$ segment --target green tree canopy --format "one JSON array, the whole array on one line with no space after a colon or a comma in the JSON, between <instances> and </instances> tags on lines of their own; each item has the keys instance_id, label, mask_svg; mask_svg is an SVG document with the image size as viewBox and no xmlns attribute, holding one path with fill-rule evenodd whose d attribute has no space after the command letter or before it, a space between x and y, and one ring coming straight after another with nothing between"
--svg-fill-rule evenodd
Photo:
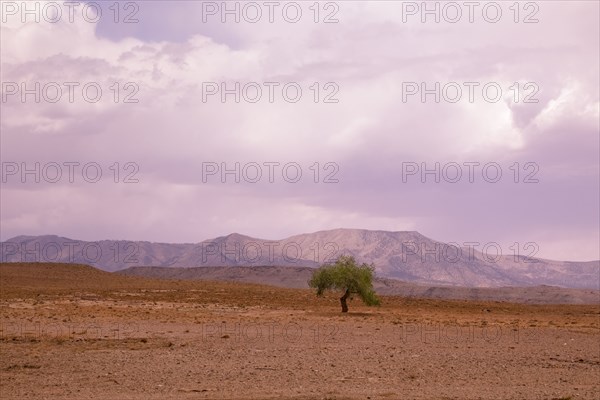
<instances>
[{"instance_id":1,"label":"green tree canopy","mask_svg":"<svg viewBox=\"0 0 600 400\"><path fill-rule=\"evenodd\" d=\"M351 294L355 294L362 299L365 304L369 306L379 305L380 301L373 289L374 267L364 263L358 266L353 256L347 256L341 255L334 264L327 264L314 271L311 278L308 283L311 288L317 288L317 296L322 296L326 290L341 290L345 293L340 299L343 313L348 311L346 300Z\"/></svg>"}]
</instances>

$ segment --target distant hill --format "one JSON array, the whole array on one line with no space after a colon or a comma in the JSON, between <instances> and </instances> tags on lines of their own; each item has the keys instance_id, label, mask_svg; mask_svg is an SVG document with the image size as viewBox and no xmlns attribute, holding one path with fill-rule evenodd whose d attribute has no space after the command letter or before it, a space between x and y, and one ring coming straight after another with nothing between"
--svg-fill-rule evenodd
<instances>
[{"instance_id":1,"label":"distant hill","mask_svg":"<svg viewBox=\"0 0 600 400\"><path fill-rule=\"evenodd\" d=\"M506 301L518 303L547 304L600 304L600 291L587 289L570 289L547 286L540 286L524 288L470 288L450 286L430 286L404 282L394 279L376 278L373 286L378 294L420 298L469 300L478 301ZM253 267L205 267L183 268L155 267L133 267L114 273L120 275L142 277L156 279L181 280L207 280L262 284L290 288L309 288L307 283L314 269L307 267L289 267L255 266Z\"/></svg>"},{"instance_id":2,"label":"distant hill","mask_svg":"<svg viewBox=\"0 0 600 400\"><path fill-rule=\"evenodd\" d=\"M96 242L89 242L54 236L19 236L1 243L1 260L5 262L38 261L89 264L106 271L115 271L135 266L174 267L254 267L259 266L312 268L334 260L341 254L352 254L359 262L374 263L378 276L426 285L474 287L524 287L545 285L572 288L585 288L600 289L600 261L575 262L532 259L522 256L505 255L497 257L471 249L458 247L431 239L414 231L393 232L352 229L337 229L293 236L282 240L259 239L235 233L197 243L175 244L105 240Z\"/></svg>"},{"instance_id":3,"label":"distant hill","mask_svg":"<svg viewBox=\"0 0 600 400\"><path fill-rule=\"evenodd\" d=\"M51 263L0 263L0 297L19 297L27 293L41 294L66 293L97 299L98 294L119 291L141 290L162 292L171 290L202 290L206 292L219 291L226 285L258 284L267 286L256 286L255 290L269 290L268 286L292 289L308 288L307 282L314 269L307 267L280 267L266 266L244 267L199 267L189 268L155 267L134 267L112 273L106 272L87 265ZM387 278L375 278L374 287L378 294L407 297L451 300L467 300L479 302L492 301L504 301L516 303L543 304L600 304L600 291L587 289L570 289L545 286L522 288L470 288L451 286L434 286L409 283Z\"/></svg>"}]
</instances>

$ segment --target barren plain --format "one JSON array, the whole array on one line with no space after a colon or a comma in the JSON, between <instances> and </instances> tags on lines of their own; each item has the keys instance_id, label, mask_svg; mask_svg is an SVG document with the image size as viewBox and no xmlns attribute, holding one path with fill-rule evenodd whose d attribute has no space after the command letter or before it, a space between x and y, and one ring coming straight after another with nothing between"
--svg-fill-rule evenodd
<instances>
[{"instance_id":1,"label":"barren plain","mask_svg":"<svg viewBox=\"0 0 600 400\"><path fill-rule=\"evenodd\" d=\"M243 283L162 280L118 275L81 265L45 264L0 264L0 398L7 399L600 399L600 305L538 305L488 301L435 300L383 295L381 307L365 307L357 300L351 301L349 314L341 314L337 293L318 298L308 289L289 289Z\"/></svg>"}]
</instances>

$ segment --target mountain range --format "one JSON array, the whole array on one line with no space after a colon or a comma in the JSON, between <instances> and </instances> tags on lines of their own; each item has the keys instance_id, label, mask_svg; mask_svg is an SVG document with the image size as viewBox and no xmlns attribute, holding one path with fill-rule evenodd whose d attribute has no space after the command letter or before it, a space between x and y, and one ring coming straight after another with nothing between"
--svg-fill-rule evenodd
<instances>
[{"instance_id":1,"label":"mountain range","mask_svg":"<svg viewBox=\"0 0 600 400\"><path fill-rule=\"evenodd\" d=\"M1 243L1 262L51 262L88 264L103 270L111 272L137 266L158 267L239 267L262 266L285 267L315 267L333 261L341 254L353 255L359 263L374 264L378 276L429 285L476 287L523 287L545 285L572 288L600 289L600 261L576 262L547 260L512 254L494 244L463 246L435 241L415 231L399 231L395 232L353 229L336 229L292 236L281 240L269 240L254 238L236 233L196 243L174 244L140 241L106 240L92 242L71 239L54 235L34 236L18 236Z\"/></svg>"}]
</instances>

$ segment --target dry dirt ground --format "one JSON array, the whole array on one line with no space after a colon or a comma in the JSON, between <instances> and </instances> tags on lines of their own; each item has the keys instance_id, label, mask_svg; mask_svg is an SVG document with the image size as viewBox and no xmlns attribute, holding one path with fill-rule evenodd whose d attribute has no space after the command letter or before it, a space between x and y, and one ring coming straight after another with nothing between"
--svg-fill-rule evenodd
<instances>
[{"instance_id":1,"label":"dry dirt ground","mask_svg":"<svg viewBox=\"0 0 600 400\"><path fill-rule=\"evenodd\" d=\"M310 290L277 288L257 285L201 281L164 281L114 275L84 266L45 264L0 264L0 399L323 399L600 399L600 305L524 305L496 302L449 301L383 297L381 308L364 307L357 299L350 302L350 313L342 315L336 294L317 299Z\"/></svg>"}]
</instances>

